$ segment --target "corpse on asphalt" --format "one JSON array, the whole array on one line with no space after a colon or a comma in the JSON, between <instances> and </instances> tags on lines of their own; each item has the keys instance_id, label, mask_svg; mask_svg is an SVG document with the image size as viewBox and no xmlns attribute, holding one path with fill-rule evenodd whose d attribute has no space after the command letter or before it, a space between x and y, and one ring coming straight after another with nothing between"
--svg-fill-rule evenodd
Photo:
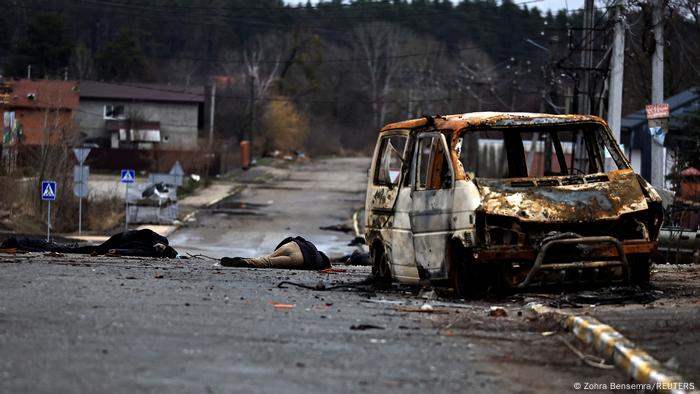
<instances>
[{"instance_id":1,"label":"corpse on asphalt","mask_svg":"<svg viewBox=\"0 0 700 394\"><path fill-rule=\"evenodd\" d=\"M426 117L387 125L381 131L375 148L366 197L366 241L370 246L374 275L383 280L414 284L429 282L439 287L452 289L461 296L477 293L492 285L519 288L549 284L649 282L650 256L656 251L656 240L662 220L661 199L652 187L633 171L604 121L597 116L482 112L458 115Z\"/></svg>"}]
</instances>

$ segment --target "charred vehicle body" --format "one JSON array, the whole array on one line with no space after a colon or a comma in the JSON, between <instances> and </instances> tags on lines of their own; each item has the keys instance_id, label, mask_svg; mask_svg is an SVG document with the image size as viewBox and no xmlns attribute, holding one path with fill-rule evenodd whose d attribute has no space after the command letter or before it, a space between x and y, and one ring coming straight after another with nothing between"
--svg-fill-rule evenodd
<instances>
[{"instance_id":1,"label":"charred vehicle body","mask_svg":"<svg viewBox=\"0 0 700 394\"><path fill-rule=\"evenodd\" d=\"M370 171L366 200L366 239L370 248L375 276L383 280L417 284L428 281L437 286L451 288L459 295L468 295L488 285L497 284L513 288L552 284L633 282L642 283L649 281L650 257L656 250L656 240L662 220L661 199L651 186L633 171L603 120L595 116L484 112L459 115L425 117L387 125L380 132Z\"/></svg>"}]
</instances>

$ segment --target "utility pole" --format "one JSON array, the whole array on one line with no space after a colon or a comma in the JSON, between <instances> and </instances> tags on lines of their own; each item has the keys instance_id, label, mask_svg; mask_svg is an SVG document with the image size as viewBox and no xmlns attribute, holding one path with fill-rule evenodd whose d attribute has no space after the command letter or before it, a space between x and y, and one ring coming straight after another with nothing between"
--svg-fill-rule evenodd
<instances>
[{"instance_id":1,"label":"utility pole","mask_svg":"<svg viewBox=\"0 0 700 394\"><path fill-rule=\"evenodd\" d=\"M211 86L208 87L208 102L209 106L208 123L208 149L211 150L213 146L214 130L215 106L216 89L216 85L214 81L212 81Z\"/></svg>"},{"instance_id":2,"label":"utility pole","mask_svg":"<svg viewBox=\"0 0 700 394\"><path fill-rule=\"evenodd\" d=\"M591 114L591 94L590 90L591 80L591 70L593 66L594 23L595 10L594 5L594 0L585 0L584 11L584 16L582 34L581 65L582 75L581 82L581 86L578 97L578 106L577 111L581 114Z\"/></svg>"},{"instance_id":3,"label":"utility pole","mask_svg":"<svg viewBox=\"0 0 700 394\"><path fill-rule=\"evenodd\" d=\"M664 100L664 82L663 78L664 72L664 39L663 0L652 0L652 17L654 32L655 47L652 59L652 87L651 94L652 104L661 104ZM666 148L652 140L651 145L651 182L653 186L659 187L663 187L665 180Z\"/></svg>"},{"instance_id":4,"label":"utility pole","mask_svg":"<svg viewBox=\"0 0 700 394\"><path fill-rule=\"evenodd\" d=\"M249 123L250 127L249 132L250 149L251 163L254 157L253 152L253 147L255 115L255 76L251 74L250 79L250 112L249 110L250 119Z\"/></svg>"},{"instance_id":5,"label":"utility pole","mask_svg":"<svg viewBox=\"0 0 700 394\"><path fill-rule=\"evenodd\" d=\"M613 45L611 63L610 86L608 100L608 123L616 140L619 144L620 136L623 84L624 68L625 33L624 20L622 9L623 0L617 0L615 4L615 19Z\"/></svg>"}]
</instances>

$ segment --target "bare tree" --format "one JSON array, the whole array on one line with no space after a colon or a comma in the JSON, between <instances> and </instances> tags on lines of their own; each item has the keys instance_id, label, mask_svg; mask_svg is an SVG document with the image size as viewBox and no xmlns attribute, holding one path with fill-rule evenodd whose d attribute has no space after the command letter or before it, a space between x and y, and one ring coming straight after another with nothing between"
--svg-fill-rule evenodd
<instances>
[{"instance_id":1,"label":"bare tree","mask_svg":"<svg viewBox=\"0 0 700 394\"><path fill-rule=\"evenodd\" d=\"M186 87L190 86L192 78L196 73L198 71L199 63L198 61L190 58L183 57L179 57L169 63L169 75L176 78L177 80L181 80Z\"/></svg>"},{"instance_id":2,"label":"bare tree","mask_svg":"<svg viewBox=\"0 0 700 394\"><path fill-rule=\"evenodd\" d=\"M72 51L70 62L73 74L73 78L79 80L84 80L94 78L94 64L92 55L87 47L81 42Z\"/></svg>"},{"instance_id":3,"label":"bare tree","mask_svg":"<svg viewBox=\"0 0 700 394\"><path fill-rule=\"evenodd\" d=\"M372 22L359 26L353 30L354 45L355 50L362 59L366 67L370 99L372 104L373 118L374 127L379 127L384 124L387 111L387 104L386 99L390 92L400 64L401 57L399 53L408 39L409 32L394 24L379 22Z\"/></svg>"},{"instance_id":4,"label":"bare tree","mask_svg":"<svg viewBox=\"0 0 700 394\"><path fill-rule=\"evenodd\" d=\"M238 75L246 77L248 81L252 81L256 100L263 99L269 94L274 82L279 78L281 62L280 59L280 50L285 48L285 38L278 34L268 34L263 36L258 35L249 42L247 46L240 50L227 50L223 52L221 56L223 60L220 65L222 70L226 75L231 76ZM270 55L276 53L273 59Z\"/></svg>"},{"instance_id":5,"label":"bare tree","mask_svg":"<svg viewBox=\"0 0 700 394\"><path fill-rule=\"evenodd\" d=\"M445 88L449 71L447 69L446 53L444 45L429 37L416 37L404 46L404 50L408 53L414 54L425 53L425 56L412 56L403 61L404 65L401 69L401 88L402 92L400 101L405 102L406 115L409 119L433 111L433 103L440 99L446 97Z\"/></svg>"},{"instance_id":6,"label":"bare tree","mask_svg":"<svg viewBox=\"0 0 700 394\"><path fill-rule=\"evenodd\" d=\"M252 79L256 99L264 99L269 92L272 84L278 77L278 72L280 64L280 59L279 54L272 60L266 57L272 52L270 46L274 47L275 43L280 43L280 37L272 35L273 36L256 36L252 45L247 48L243 53L243 60L247 76Z\"/></svg>"}]
</instances>

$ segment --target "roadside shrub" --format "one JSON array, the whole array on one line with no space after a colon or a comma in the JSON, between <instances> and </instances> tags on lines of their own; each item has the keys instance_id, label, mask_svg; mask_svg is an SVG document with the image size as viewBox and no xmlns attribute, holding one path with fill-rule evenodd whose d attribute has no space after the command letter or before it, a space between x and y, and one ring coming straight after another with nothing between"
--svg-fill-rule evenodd
<instances>
[{"instance_id":1,"label":"roadside shrub","mask_svg":"<svg viewBox=\"0 0 700 394\"><path fill-rule=\"evenodd\" d=\"M285 152L303 149L304 143L309 132L309 125L306 116L298 110L295 104L282 96L274 96L266 103L261 119L261 124L257 135L260 137L255 143L259 145L263 152L267 151L278 150Z\"/></svg>"}]
</instances>

